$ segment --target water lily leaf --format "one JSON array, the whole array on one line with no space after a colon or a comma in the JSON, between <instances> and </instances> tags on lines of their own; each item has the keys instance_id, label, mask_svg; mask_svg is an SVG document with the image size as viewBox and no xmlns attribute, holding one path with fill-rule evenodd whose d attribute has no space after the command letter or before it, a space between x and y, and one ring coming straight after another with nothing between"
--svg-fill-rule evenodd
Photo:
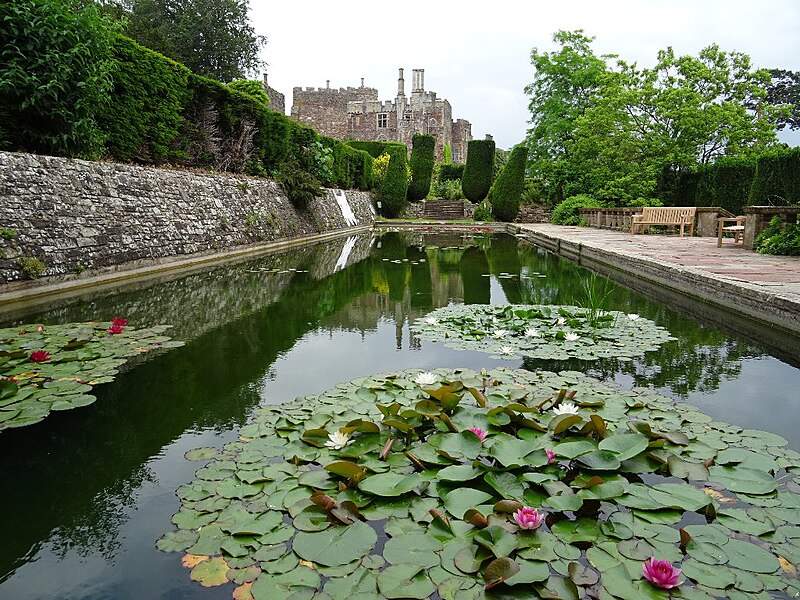
<instances>
[{"instance_id":1,"label":"water lily leaf","mask_svg":"<svg viewBox=\"0 0 800 600\"><path fill-rule=\"evenodd\" d=\"M598 449L580 456L575 460L586 468L593 470L617 470L620 466L620 461L616 454L610 451Z\"/></svg>"},{"instance_id":2,"label":"water lily leaf","mask_svg":"<svg viewBox=\"0 0 800 600\"><path fill-rule=\"evenodd\" d=\"M199 448L187 451L184 455L185 459L191 461L200 461L214 458L218 456L219 452L218 448L205 447L203 448Z\"/></svg>"},{"instance_id":3,"label":"water lily leaf","mask_svg":"<svg viewBox=\"0 0 800 600\"><path fill-rule=\"evenodd\" d=\"M766 574L773 573L779 570L780 566L776 557L765 549L752 543L737 539L730 539L724 547L725 552L729 558L728 564L733 567L747 571Z\"/></svg>"},{"instance_id":4,"label":"water lily leaf","mask_svg":"<svg viewBox=\"0 0 800 600\"><path fill-rule=\"evenodd\" d=\"M647 449L649 441L647 437L643 435L635 433L621 433L607 437L600 442L598 446L599 450L605 450L616 454L619 461L623 461L631 458L643 452Z\"/></svg>"},{"instance_id":5,"label":"water lily leaf","mask_svg":"<svg viewBox=\"0 0 800 600\"><path fill-rule=\"evenodd\" d=\"M592 586L599 582L600 576L596 571L585 565L575 562L570 562L568 569L569 577L576 585L585 587Z\"/></svg>"},{"instance_id":6,"label":"water lily leaf","mask_svg":"<svg viewBox=\"0 0 800 600\"><path fill-rule=\"evenodd\" d=\"M568 439L553 446L553 450L557 455L571 460L583 455L591 452L597 449L597 441L585 438L583 439Z\"/></svg>"},{"instance_id":7,"label":"water lily leaf","mask_svg":"<svg viewBox=\"0 0 800 600\"><path fill-rule=\"evenodd\" d=\"M359 482L358 486L361 491L379 496L388 497L400 496L409 492L415 488L422 480L418 474L404 475L392 472L387 472L367 477Z\"/></svg>"},{"instance_id":8,"label":"water lily leaf","mask_svg":"<svg viewBox=\"0 0 800 600\"><path fill-rule=\"evenodd\" d=\"M709 476L708 468L701 462L686 461L674 455L669 457L667 463L672 476L693 481L706 481Z\"/></svg>"},{"instance_id":9,"label":"water lily leaf","mask_svg":"<svg viewBox=\"0 0 800 600\"><path fill-rule=\"evenodd\" d=\"M516 476L511 473L499 471L489 472L484 475L484 481L499 493L500 496L506 499L521 501L525 488Z\"/></svg>"},{"instance_id":10,"label":"water lily leaf","mask_svg":"<svg viewBox=\"0 0 800 600\"><path fill-rule=\"evenodd\" d=\"M348 600L351 598L358 600L378 600L377 591L377 579L375 574L370 570L360 570L340 579L334 578L329 579L325 584L323 590L327 594L334 600Z\"/></svg>"},{"instance_id":11,"label":"water lily leaf","mask_svg":"<svg viewBox=\"0 0 800 600\"><path fill-rule=\"evenodd\" d=\"M544 506L560 511L575 511L579 510L583 503L583 499L579 496L574 494L563 494L565 495L551 496L544 501Z\"/></svg>"},{"instance_id":12,"label":"water lily leaf","mask_svg":"<svg viewBox=\"0 0 800 600\"><path fill-rule=\"evenodd\" d=\"M491 456L495 458L504 466L508 468L516 468L524 465L533 466L543 466L546 462L546 456L544 460L534 454L535 450L531 446L529 442L508 436L497 436L489 452Z\"/></svg>"},{"instance_id":13,"label":"water lily leaf","mask_svg":"<svg viewBox=\"0 0 800 600\"><path fill-rule=\"evenodd\" d=\"M389 566L378 574L377 579L379 591L383 597L391 599L399 598L424 600L434 593L436 587L426 574L423 569L415 565L403 564Z\"/></svg>"},{"instance_id":14,"label":"water lily leaf","mask_svg":"<svg viewBox=\"0 0 800 600\"><path fill-rule=\"evenodd\" d=\"M481 441L472 431L463 431L458 433L445 434L441 436L441 442L437 451L452 460L470 460L474 459L480 454L482 447Z\"/></svg>"},{"instance_id":15,"label":"water lily leaf","mask_svg":"<svg viewBox=\"0 0 800 600\"><path fill-rule=\"evenodd\" d=\"M718 589L724 589L735 584L736 576L734 572L728 568L722 565L708 565L691 558L684 561L681 565L682 573L693 581L697 583Z\"/></svg>"},{"instance_id":16,"label":"water lily leaf","mask_svg":"<svg viewBox=\"0 0 800 600\"><path fill-rule=\"evenodd\" d=\"M512 559L504 556L496 559L488 564L484 572L484 579L486 583L485 589L488 590L505 581L520 572L520 565Z\"/></svg>"},{"instance_id":17,"label":"water lily leaf","mask_svg":"<svg viewBox=\"0 0 800 600\"><path fill-rule=\"evenodd\" d=\"M241 499L258 494L264 486L260 484L247 484L236 479L230 478L222 481L217 485L217 493L224 498L232 498Z\"/></svg>"},{"instance_id":18,"label":"water lily leaf","mask_svg":"<svg viewBox=\"0 0 800 600\"><path fill-rule=\"evenodd\" d=\"M230 568L223 557L215 557L208 560L203 561L193 568L190 574L191 579L198 582L205 587L214 587L228 583L227 573Z\"/></svg>"},{"instance_id":19,"label":"water lily leaf","mask_svg":"<svg viewBox=\"0 0 800 600\"><path fill-rule=\"evenodd\" d=\"M156 547L160 550L166 552L180 552L196 543L198 535L195 531L187 530L179 530L165 533L156 543Z\"/></svg>"},{"instance_id":20,"label":"water lily leaf","mask_svg":"<svg viewBox=\"0 0 800 600\"><path fill-rule=\"evenodd\" d=\"M584 424L583 418L579 415L567 414L562 415L557 415L550 420L548 427L554 435L558 435L566 431L573 426Z\"/></svg>"},{"instance_id":21,"label":"water lily leaf","mask_svg":"<svg viewBox=\"0 0 800 600\"><path fill-rule=\"evenodd\" d=\"M492 556L492 553L486 548L482 546L470 545L459 549L454 556L454 564L461 572L470 574L478 572L483 562Z\"/></svg>"},{"instance_id":22,"label":"water lily leaf","mask_svg":"<svg viewBox=\"0 0 800 600\"><path fill-rule=\"evenodd\" d=\"M441 481L450 481L461 482L473 480L482 475L484 471L469 464L465 464L461 465L453 465L440 470L438 473L438 479Z\"/></svg>"},{"instance_id":23,"label":"water lily leaf","mask_svg":"<svg viewBox=\"0 0 800 600\"><path fill-rule=\"evenodd\" d=\"M306 560L328 566L336 566L346 564L367 555L372 549L377 541L377 535L374 529L361 521L357 521L348 526L335 527L319 532L298 532L294 538L293 547L294 552Z\"/></svg>"},{"instance_id":24,"label":"water lily leaf","mask_svg":"<svg viewBox=\"0 0 800 600\"><path fill-rule=\"evenodd\" d=\"M555 600L579 600L580 596L578 589L572 580L552 574L541 586L537 586L536 589L540 598ZM629 598L634 598L634 595Z\"/></svg>"},{"instance_id":25,"label":"water lily leaf","mask_svg":"<svg viewBox=\"0 0 800 600\"><path fill-rule=\"evenodd\" d=\"M505 580L507 585L512 586L541 582L547 580L550 576L550 570L547 562L541 561L526 560L517 558L515 561L519 567L519 571L515 574Z\"/></svg>"},{"instance_id":26,"label":"water lily leaf","mask_svg":"<svg viewBox=\"0 0 800 600\"><path fill-rule=\"evenodd\" d=\"M488 493L470 488L457 489L450 492L443 498L445 509L452 515L457 518L462 519L467 510L472 508L476 508L492 499L492 495Z\"/></svg>"},{"instance_id":27,"label":"water lily leaf","mask_svg":"<svg viewBox=\"0 0 800 600\"><path fill-rule=\"evenodd\" d=\"M695 511L699 511L710 503L710 499L708 495L690 484L682 484L664 483L653 485L650 491L650 496L655 502L660 503L662 507Z\"/></svg>"},{"instance_id":28,"label":"water lily leaf","mask_svg":"<svg viewBox=\"0 0 800 600\"><path fill-rule=\"evenodd\" d=\"M774 478L769 474L759 470L740 466L715 466L709 467L709 480L724 486L730 491L756 495L761 495L773 492L777 486Z\"/></svg>"},{"instance_id":29,"label":"water lily leaf","mask_svg":"<svg viewBox=\"0 0 800 600\"><path fill-rule=\"evenodd\" d=\"M557 522L552 526L551 531L557 538L566 543L589 542L596 542L601 535L600 526L596 520L582 518L575 521L565 520Z\"/></svg>"},{"instance_id":30,"label":"water lily leaf","mask_svg":"<svg viewBox=\"0 0 800 600\"><path fill-rule=\"evenodd\" d=\"M493 525L480 530L474 537L474 541L488 549L497 558L509 556L517 547L517 540L515 535L509 532L501 526Z\"/></svg>"},{"instance_id":31,"label":"water lily leaf","mask_svg":"<svg viewBox=\"0 0 800 600\"><path fill-rule=\"evenodd\" d=\"M441 542L424 533L413 533L399 537L393 537L386 541L383 552L384 557L388 563L395 564L406 563L425 568L430 568L440 564L439 552L444 548Z\"/></svg>"}]
</instances>

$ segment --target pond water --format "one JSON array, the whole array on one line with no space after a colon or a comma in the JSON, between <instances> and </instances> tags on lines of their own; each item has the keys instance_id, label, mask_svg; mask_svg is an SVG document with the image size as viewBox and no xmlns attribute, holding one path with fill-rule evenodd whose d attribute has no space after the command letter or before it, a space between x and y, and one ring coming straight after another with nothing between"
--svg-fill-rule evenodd
<instances>
[{"instance_id":1,"label":"pond water","mask_svg":"<svg viewBox=\"0 0 800 600\"><path fill-rule=\"evenodd\" d=\"M608 282L605 308L640 314L667 328L678 339L639 359L588 364L575 361L494 360L484 353L455 350L414 338L408 326L435 308L453 303L585 304L591 273L514 237L476 232L388 232L347 238L241 262L101 290L0 317L2 327L28 323L58 323L126 317L131 325L173 324L171 335L187 344L131 365L112 383L94 389L99 401L88 407L52 415L38 425L0 432L0 477L4 483L0 504L4 527L0 558L0 598L106 599L111 598L230 598L232 586L206 589L190 581L178 555L158 552L153 542L171 527L170 518L180 507L174 490L192 479L198 464L185 460L184 452L200 446L221 446L233 439L258 405L284 403L298 396L322 392L339 382L375 373L411 368L508 366L552 370L579 370L626 387L649 386L670 397L691 402L716 419L781 435L800 451L799 368L772 356L763 346Z\"/></svg>"}]
</instances>

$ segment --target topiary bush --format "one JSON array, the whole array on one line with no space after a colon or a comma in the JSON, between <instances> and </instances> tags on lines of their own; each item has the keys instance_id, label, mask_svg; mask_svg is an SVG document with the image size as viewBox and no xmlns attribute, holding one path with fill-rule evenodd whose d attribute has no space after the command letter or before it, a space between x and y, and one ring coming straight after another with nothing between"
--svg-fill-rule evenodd
<instances>
[{"instance_id":1,"label":"topiary bush","mask_svg":"<svg viewBox=\"0 0 800 600\"><path fill-rule=\"evenodd\" d=\"M588 195L576 195L566 199L556 206L551 216L551 222L555 224L566 225L582 225L582 220L578 211L582 208L587 208L602 207L604 203Z\"/></svg>"},{"instance_id":2,"label":"topiary bush","mask_svg":"<svg viewBox=\"0 0 800 600\"><path fill-rule=\"evenodd\" d=\"M102 152L104 136L95 119L95 111L107 102L113 64L112 54L116 25L101 13L96 4L69 0L15 0L0 3L0 116L0 142L3 148L49 154L98 158Z\"/></svg>"},{"instance_id":3,"label":"topiary bush","mask_svg":"<svg viewBox=\"0 0 800 600\"><path fill-rule=\"evenodd\" d=\"M430 191L434 162L435 137L430 135L425 135L417 134L412 137L412 150L410 163L411 171L411 182L408 188L408 199L415 202L424 199Z\"/></svg>"},{"instance_id":4,"label":"topiary bush","mask_svg":"<svg viewBox=\"0 0 800 600\"><path fill-rule=\"evenodd\" d=\"M385 145L385 151L390 157L383 179L378 192L378 199L380 203L380 211L383 216L390 218L395 218L400 215L405 206L408 187L407 162L407 150L405 144L391 143Z\"/></svg>"},{"instance_id":5,"label":"topiary bush","mask_svg":"<svg viewBox=\"0 0 800 600\"><path fill-rule=\"evenodd\" d=\"M494 218L500 221L513 222L519 211L522 193L525 186L525 172L527 161L528 150L526 146L520 145L513 149L503 170L499 173L488 194L488 198Z\"/></svg>"},{"instance_id":6,"label":"topiary bush","mask_svg":"<svg viewBox=\"0 0 800 600\"><path fill-rule=\"evenodd\" d=\"M473 203L481 202L487 195L491 186L495 153L495 142L491 140L470 140L468 144L467 160L462 179L462 187L465 197Z\"/></svg>"},{"instance_id":7,"label":"topiary bush","mask_svg":"<svg viewBox=\"0 0 800 600\"><path fill-rule=\"evenodd\" d=\"M464 164L440 164L439 182L458 180L460 182L463 176L464 170Z\"/></svg>"}]
</instances>

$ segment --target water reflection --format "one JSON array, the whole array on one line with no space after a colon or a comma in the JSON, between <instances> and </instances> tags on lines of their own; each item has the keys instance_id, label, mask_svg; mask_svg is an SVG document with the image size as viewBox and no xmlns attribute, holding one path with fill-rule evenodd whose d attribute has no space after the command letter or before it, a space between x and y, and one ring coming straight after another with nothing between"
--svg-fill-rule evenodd
<instances>
[{"instance_id":1,"label":"water reflection","mask_svg":"<svg viewBox=\"0 0 800 600\"><path fill-rule=\"evenodd\" d=\"M37 321L55 323L125 316L134 324L172 323L174 336L187 341L185 346L151 358L122 373L113 384L97 387L98 402L89 407L52 416L39 425L0 433L0 476L12 493L0 495L0 512L8 517L0 559L0 597L26 598L49 597L46 580L62 581L61 598L229 597L230 591L199 589L181 570L174 555L159 554L152 545L177 508L174 489L191 478L196 466L181 459L185 449L200 445L220 445L232 438L256 406L321 391L340 381L366 374L404 368L520 366L520 362L499 363L480 353L456 351L421 342L409 333L409 325L435 308L454 303L586 303L587 271L514 237L471 233L387 232L374 237L369 234L213 268L203 269L76 297L39 309L39 313L6 315L5 325ZM525 369L573 369L632 385L646 385L701 404L721 419L748 424L760 418L749 399L765 372L774 382L771 401L791 415L791 390L800 385L798 370L774 360L755 344L611 284L604 308L638 313L668 328L679 339L637 360L598 363L521 361ZM752 425L789 435L797 448L797 416L776 424Z\"/></svg>"}]
</instances>

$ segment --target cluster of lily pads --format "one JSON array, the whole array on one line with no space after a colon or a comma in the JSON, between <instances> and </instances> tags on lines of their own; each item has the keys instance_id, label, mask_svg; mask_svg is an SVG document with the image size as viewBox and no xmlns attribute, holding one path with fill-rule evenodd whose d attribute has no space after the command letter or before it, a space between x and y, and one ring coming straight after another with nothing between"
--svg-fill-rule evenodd
<instances>
[{"instance_id":1,"label":"cluster of lily pads","mask_svg":"<svg viewBox=\"0 0 800 600\"><path fill-rule=\"evenodd\" d=\"M776 435L717 422L688 404L678 403L645 389L622 391L576 372L533 372L500 368L491 371L445 370L389 373L352 381L283 406L262 408L236 441L220 449L202 448L186 453L189 460L209 460L192 482L177 489L182 506L172 519L176 527L157 541L159 550L181 552L192 579L207 587L231 583L237 600L418 598L465 599L477 598L648 599L685 598L694 600L793 597L800 592L795 566L800 560L800 454L784 447L787 441Z\"/></svg>"},{"instance_id":2,"label":"cluster of lily pads","mask_svg":"<svg viewBox=\"0 0 800 600\"><path fill-rule=\"evenodd\" d=\"M60 325L27 325L17 328L0 329L0 430L31 425L41 421L51 412L87 406L97 399L90 393L93 386L112 381L120 366L131 357L153 350L181 346L183 342L174 341L163 334L170 326L162 325L141 329L129 326L126 319L116 318L109 322L76 323Z\"/></svg>"},{"instance_id":3,"label":"cluster of lily pads","mask_svg":"<svg viewBox=\"0 0 800 600\"><path fill-rule=\"evenodd\" d=\"M636 314L628 314L618 311L607 311L563 305L454 305L440 308L414 323L411 328L421 339L442 343L447 347L488 352L496 358L517 358L521 355L538 359L561 360L572 358L591 360L606 358L629 359L657 349L661 344L674 339L667 330Z\"/></svg>"}]
</instances>

